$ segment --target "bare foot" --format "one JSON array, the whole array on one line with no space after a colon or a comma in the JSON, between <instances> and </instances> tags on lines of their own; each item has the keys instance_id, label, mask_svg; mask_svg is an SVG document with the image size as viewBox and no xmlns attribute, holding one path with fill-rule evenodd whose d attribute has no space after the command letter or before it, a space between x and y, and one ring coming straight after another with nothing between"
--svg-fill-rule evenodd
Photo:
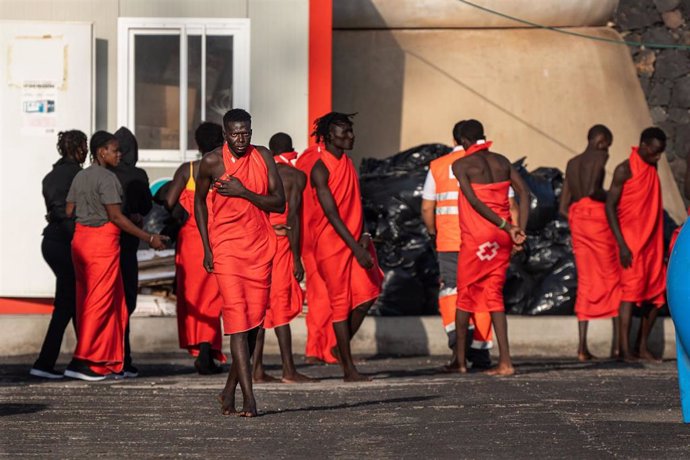
<instances>
[{"instance_id":1,"label":"bare foot","mask_svg":"<svg viewBox=\"0 0 690 460\"><path fill-rule=\"evenodd\" d=\"M255 373L253 376L253 382L256 383L276 383L280 382L280 379L274 377L264 372L260 372L262 373Z\"/></svg>"},{"instance_id":2,"label":"bare foot","mask_svg":"<svg viewBox=\"0 0 690 460\"><path fill-rule=\"evenodd\" d=\"M317 382L320 380L313 378L309 377L303 374L296 372L292 374L288 375L284 375L281 380L282 383L291 384L304 383Z\"/></svg>"},{"instance_id":3,"label":"bare foot","mask_svg":"<svg viewBox=\"0 0 690 460\"><path fill-rule=\"evenodd\" d=\"M334 346L331 350L332 355L333 355L336 360L337 364L342 364L342 363L339 350L337 346ZM354 358L353 356L353 364L362 364L366 362L366 360L362 358Z\"/></svg>"},{"instance_id":4,"label":"bare foot","mask_svg":"<svg viewBox=\"0 0 690 460\"><path fill-rule=\"evenodd\" d=\"M231 397L226 397L225 391L218 395L218 400L221 405L221 413L224 415L234 415L238 413L235 408L235 404L234 395Z\"/></svg>"},{"instance_id":5,"label":"bare foot","mask_svg":"<svg viewBox=\"0 0 690 460\"><path fill-rule=\"evenodd\" d=\"M651 363L653 363L657 364L662 362L662 360L655 357L652 353L647 350L639 352L639 356L640 360Z\"/></svg>"},{"instance_id":6,"label":"bare foot","mask_svg":"<svg viewBox=\"0 0 690 460\"><path fill-rule=\"evenodd\" d=\"M612 350L610 354L610 358L614 360L616 360L620 358L620 352L617 350Z\"/></svg>"},{"instance_id":7,"label":"bare foot","mask_svg":"<svg viewBox=\"0 0 690 460\"><path fill-rule=\"evenodd\" d=\"M314 356L306 356L304 360L306 364L315 365L323 365L328 363L324 360Z\"/></svg>"},{"instance_id":8,"label":"bare foot","mask_svg":"<svg viewBox=\"0 0 690 460\"><path fill-rule=\"evenodd\" d=\"M250 400L244 402L242 410L238 414L239 417L245 417L249 418L258 416L258 412L256 408L256 403L253 398Z\"/></svg>"},{"instance_id":9,"label":"bare foot","mask_svg":"<svg viewBox=\"0 0 690 460\"><path fill-rule=\"evenodd\" d=\"M583 362L591 361L595 361L599 359L598 358L590 353L587 349L586 351L582 352L578 352L578 361Z\"/></svg>"},{"instance_id":10,"label":"bare foot","mask_svg":"<svg viewBox=\"0 0 690 460\"><path fill-rule=\"evenodd\" d=\"M515 368L511 365L499 364L499 365L491 369L484 372L486 375L495 376L510 376L515 374Z\"/></svg>"},{"instance_id":11,"label":"bare foot","mask_svg":"<svg viewBox=\"0 0 690 460\"><path fill-rule=\"evenodd\" d=\"M635 355L631 353L626 354L622 353L619 357L619 359L620 359L627 363L634 363L638 362L638 357Z\"/></svg>"},{"instance_id":12,"label":"bare foot","mask_svg":"<svg viewBox=\"0 0 690 460\"><path fill-rule=\"evenodd\" d=\"M346 373L343 378L344 382L368 382L373 380L371 378L361 374L357 371L356 370L349 373Z\"/></svg>"},{"instance_id":13,"label":"bare foot","mask_svg":"<svg viewBox=\"0 0 690 460\"><path fill-rule=\"evenodd\" d=\"M462 374L467 373L467 368L466 366L462 366L456 363L454 364L449 363L441 367L440 370L441 373L449 373L447 374L457 373Z\"/></svg>"}]
</instances>

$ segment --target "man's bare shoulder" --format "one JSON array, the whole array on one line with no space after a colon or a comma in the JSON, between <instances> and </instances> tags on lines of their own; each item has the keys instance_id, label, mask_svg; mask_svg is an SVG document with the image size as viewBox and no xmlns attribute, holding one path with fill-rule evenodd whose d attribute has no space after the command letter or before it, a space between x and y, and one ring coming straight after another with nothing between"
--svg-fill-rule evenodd
<instances>
[{"instance_id":1,"label":"man's bare shoulder","mask_svg":"<svg viewBox=\"0 0 690 460\"><path fill-rule=\"evenodd\" d=\"M626 159L615 168L613 176L613 182L623 182L631 178L632 174L629 161L630 160Z\"/></svg>"},{"instance_id":2,"label":"man's bare shoulder","mask_svg":"<svg viewBox=\"0 0 690 460\"><path fill-rule=\"evenodd\" d=\"M276 165L279 173L281 177L285 182L287 180L295 182L298 185L306 183L306 174L300 170L295 167L286 164L278 163Z\"/></svg>"},{"instance_id":3,"label":"man's bare shoulder","mask_svg":"<svg viewBox=\"0 0 690 460\"><path fill-rule=\"evenodd\" d=\"M491 158L494 161L498 162L503 166L507 165L509 168L512 164L508 158L504 155L500 153L489 151L488 153L487 151L487 156Z\"/></svg>"}]
</instances>

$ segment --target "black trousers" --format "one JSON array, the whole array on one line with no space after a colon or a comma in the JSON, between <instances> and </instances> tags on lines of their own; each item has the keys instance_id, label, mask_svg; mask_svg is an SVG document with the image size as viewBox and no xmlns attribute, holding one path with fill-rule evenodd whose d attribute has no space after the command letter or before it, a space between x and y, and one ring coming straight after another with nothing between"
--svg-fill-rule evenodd
<instances>
[{"instance_id":1,"label":"black trousers","mask_svg":"<svg viewBox=\"0 0 690 460\"><path fill-rule=\"evenodd\" d=\"M65 330L71 320L76 332L76 282L74 268L72 262L70 241L61 241L43 238L41 249L43 257L56 276L56 283L54 308L45 338L35 366L42 369L53 369L58 358Z\"/></svg>"},{"instance_id":2,"label":"black trousers","mask_svg":"<svg viewBox=\"0 0 690 460\"><path fill-rule=\"evenodd\" d=\"M138 288L138 272L137 247L133 248L121 247L120 256L120 265L124 288L125 300L129 316L131 316L136 307ZM132 362L130 342L129 338L130 332L130 326L128 322L125 332L125 352L124 365L131 365Z\"/></svg>"}]
</instances>

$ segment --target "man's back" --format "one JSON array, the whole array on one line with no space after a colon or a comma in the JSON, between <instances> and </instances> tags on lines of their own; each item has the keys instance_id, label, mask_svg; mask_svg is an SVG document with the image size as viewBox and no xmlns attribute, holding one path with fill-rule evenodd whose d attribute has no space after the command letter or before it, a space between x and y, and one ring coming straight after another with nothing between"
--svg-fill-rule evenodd
<instances>
[{"instance_id":1,"label":"man's back","mask_svg":"<svg viewBox=\"0 0 690 460\"><path fill-rule=\"evenodd\" d=\"M456 164L465 171L467 177L471 183L482 184L488 184L500 182L509 181L511 176L511 165L508 159L502 155L485 150L467 156L457 161Z\"/></svg>"},{"instance_id":2,"label":"man's back","mask_svg":"<svg viewBox=\"0 0 690 460\"><path fill-rule=\"evenodd\" d=\"M605 175L605 165L608 159L608 153L597 151L586 151L574 157L567 164L565 177L572 202L576 202L583 198L588 197L601 202L606 201L606 193L603 188L603 182Z\"/></svg>"}]
</instances>

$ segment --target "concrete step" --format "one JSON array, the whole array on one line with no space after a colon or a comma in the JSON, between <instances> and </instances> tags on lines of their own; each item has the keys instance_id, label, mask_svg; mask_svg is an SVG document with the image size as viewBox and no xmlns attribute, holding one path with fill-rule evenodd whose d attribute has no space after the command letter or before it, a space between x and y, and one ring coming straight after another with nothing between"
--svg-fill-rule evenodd
<instances>
[{"instance_id":1,"label":"concrete step","mask_svg":"<svg viewBox=\"0 0 690 460\"><path fill-rule=\"evenodd\" d=\"M439 316L412 317L368 317L353 341L353 350L355 354L372 355L376 354L408 356L423 355L448 355L447 339ZM571 356L576 352L578 337L576 317L563 316L526 317L518 316L508 316L508 322L511 353L516 356L555 357ZM12 356L38 353L50 319L50 315L1 315L0 320L0 356ZM178 350L177 319L173 316L136 316L131 320L131 343L134 352L145 353L171 352ZM657 320L649 342L654 352L667 358L675 358L675 331L670 317ZM611 320L606 320L590 321L589 336L590 351L597 356L605 357L609 355L611 336ZM306 328L304 315L291 322L294 352L303 355L306 341ZM74 330L70 327L62 346L62 353L71 353L75 346ZM275 334L268 332L265 352L271 354L279 353ZM633 321L631 343L633 343L639 322ZM229 351L229 338L225 337L224 350ZM491 353L497 354L497 345Z\"/></svg>"}]
</instances>

